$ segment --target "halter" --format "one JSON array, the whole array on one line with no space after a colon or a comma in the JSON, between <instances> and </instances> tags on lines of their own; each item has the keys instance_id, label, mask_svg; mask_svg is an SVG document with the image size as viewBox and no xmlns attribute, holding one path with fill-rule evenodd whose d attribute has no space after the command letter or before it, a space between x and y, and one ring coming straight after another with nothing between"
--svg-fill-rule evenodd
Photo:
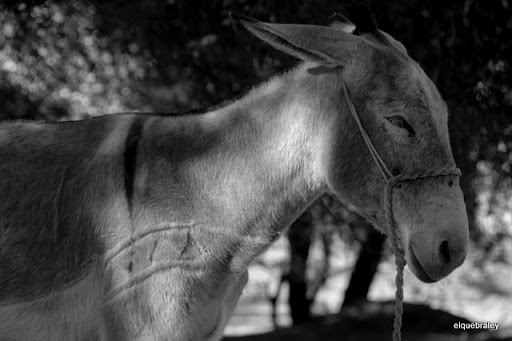
<instances>
[{"instance_id":1,"label":"halter","mask_svg":"<svg viewBox=\"0 0 512 341\"><path fill-rule=\"evenodd\" d=\"M393 329L393 341L401 341L401 332L403 308L403 273L406 262L399 232L393 214L393 206L392 195L394 187L401 182L424 179L425 178L454 175L460 177L461 173L460 169L453 167L444 167L439 169L418 171L407 174L399 174L394 176L390 171L374 146L368 134L362 125L360 118L352 102L345 82L342 80L344 94L347 100L347 104L352 115L357 124L363 138L375 162L385 181L384 196L384 206L388 235L391 239L392 248L395 254L395 262L397 273L395 281L396 285L395 302L395 315Z\"/></svg>"}]
</instances>

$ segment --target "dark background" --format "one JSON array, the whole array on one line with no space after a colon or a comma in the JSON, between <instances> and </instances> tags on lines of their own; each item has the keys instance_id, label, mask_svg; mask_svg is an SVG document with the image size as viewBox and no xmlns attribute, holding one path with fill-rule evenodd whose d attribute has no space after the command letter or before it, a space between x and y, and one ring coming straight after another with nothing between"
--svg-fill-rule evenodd
<instances>
[{"instance_id":1,"label":"dark background","mask_svg":"<svg viewBox=\"0 0 512 341\"><path fill-rule=\"evenodd\" d=\"M0 119L29 119L66 120L130 110L177 112L212 105L241 94L252 86L295 64L295 60L268 47L233 24L228 15L229 11L241 12L263 21L284 23L327 24L329 16L336 11L351 17L357 25L354 8L362 4L371 8L381 28L401 41L434 81L447 102L450 110L450 135L455 159L464 174L461 181L469 216L472 243L471 270L483 277L492 275L496 264L507 273L512 273L512 210L510 169L512 157L512 2L505 0L426 1L408 0L369 2L322 0L248 0L244 1L216 0L74 1L5 1L0 4ZM325 327L325 320L311 319L310 308L317 292L329 276L333 235L339 236L357 255L347 292L339 292L344 308L338 316L342 321L353 321L345 312L350 307L360 307L366 303L368 291L381 260L390 260L384 237L372 231L368 224L330 196L325 196L308 211L290 229L287 265L283 266L282 283L288 283L293 323L302 331L294 336L307 334L300 325L342 329L337 335L357 329L358 323ZM410 306L409 321L447 319L436 311ZM308 268L308 253L314 241L320 241L325 261L316 264L312 275ZM364 326L383 324L379 314L392 318L381 309L378 313L367 317ZM405 316L406 329L424 336L435 331L433 324L423 329L409 325ZM507 287L501 294L510 300L512 289ZM391 323L385 322L381 329L390 334ZM453 333L446 323L441 331ZM276 299L275 291L268 300L274 304ZM498 276L497 282L512 281Z\"/></svg>"}]
</instances>

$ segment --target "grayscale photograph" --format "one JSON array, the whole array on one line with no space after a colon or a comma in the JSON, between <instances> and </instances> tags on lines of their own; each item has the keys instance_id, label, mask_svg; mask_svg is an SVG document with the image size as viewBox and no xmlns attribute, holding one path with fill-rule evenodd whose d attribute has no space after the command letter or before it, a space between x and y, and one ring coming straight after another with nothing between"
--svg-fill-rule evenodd
<instances>
[{"instance_id":1,"label":"grayscale photograph","mask_svg":"<svg viewBox=\"0 0 512 341\"><path fill-rule=\"evenodd\" d=\"M0 341L512 341L512 0L481 0L315 0L0 0Z\"/></svg>"}]
</instances>

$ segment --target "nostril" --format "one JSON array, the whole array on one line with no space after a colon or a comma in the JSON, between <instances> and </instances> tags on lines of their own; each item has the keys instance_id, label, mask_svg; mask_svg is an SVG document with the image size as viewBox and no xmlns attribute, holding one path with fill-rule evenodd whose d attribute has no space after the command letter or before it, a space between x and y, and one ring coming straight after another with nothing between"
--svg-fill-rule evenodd
<instances>
[{"instance_id":1,"label":"nostril","mask_svg":"<svg viewBox=\"0 0 512 341\"><path fill-rule=\"evenodd\" d=\"M448 182L448 186L451 187L453 186L453 181L451 178Z\"/></svg>"},{"instance_id":2,"label":"nostril","mask_svg":"<svg viewBox=\"0 0 512 341\"><path fill-rule=\"evenodd\" d=\"M439 253L441 260L444 264L449 264L451 259L449 247L449 244L447 240L444 240L440 245L439 249Z\"/></svg>"}]
</instances>

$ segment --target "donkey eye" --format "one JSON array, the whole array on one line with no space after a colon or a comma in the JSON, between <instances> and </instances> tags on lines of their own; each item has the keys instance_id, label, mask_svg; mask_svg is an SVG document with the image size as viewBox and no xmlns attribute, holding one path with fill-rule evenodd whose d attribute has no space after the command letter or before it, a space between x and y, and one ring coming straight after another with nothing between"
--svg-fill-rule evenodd
<instances>
[{"instance_id":1,"label":"donkey eye","mask_svg":"<svg viewBox=\"0 0 512 341\"><path fill-rule=\"evenodd\" d=\"M399 116L393 116L389 117L386 117L386 118L390 123L399 128L407 130L407 131L410 135L414 135L415 133L413 129L409 124L403 117Z\"/></svg>"}]
</instances>

